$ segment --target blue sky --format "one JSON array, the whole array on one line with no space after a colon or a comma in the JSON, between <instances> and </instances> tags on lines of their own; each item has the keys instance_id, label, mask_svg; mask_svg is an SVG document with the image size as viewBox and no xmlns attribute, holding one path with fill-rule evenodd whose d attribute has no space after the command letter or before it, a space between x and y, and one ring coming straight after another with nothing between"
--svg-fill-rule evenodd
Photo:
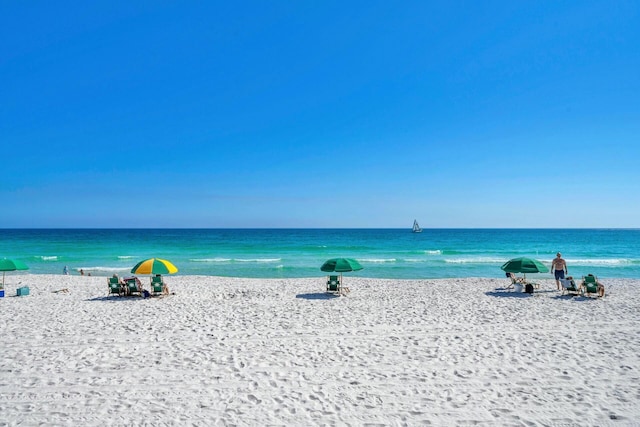
<instances>
[{"instance_id":1,"label":"blue sky","mask_svg":"<svg viewBox=\"0 0 640 427\"><path fill-rule=\"evenodd\" d=\"M640 227L640 25L640 3L631 1L349 2L322 1L238 2L32 2L0 3L0 143L4 152L0 175L0 227L410 227L415 217L426 227Z\"/></svg>"}]
</instances>

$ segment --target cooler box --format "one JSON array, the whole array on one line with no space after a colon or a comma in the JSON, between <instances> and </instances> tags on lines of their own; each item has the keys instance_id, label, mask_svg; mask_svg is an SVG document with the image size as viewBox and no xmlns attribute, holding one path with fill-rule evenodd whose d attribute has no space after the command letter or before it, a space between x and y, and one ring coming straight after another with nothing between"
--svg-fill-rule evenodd
<instances>
[{"instance_id":1,"label":"cooler box","mask_svg":"<svg viewBox=\"0 0 640 427\"><path fill-rule=\"evenodd\" d=\"M29 295L29 287L20 287L22 288L17 288L17 296L24 296Z\"/></svg>"},{"instance_id":2,"label":"cooler box","mask_svg":"<svg viewBox=\"0 0 640 427\"><path fill-rule=\"evenodd\" d=\"M0 289L0 298L4 297L4 289Z\"/></svg>"}]
</instances>

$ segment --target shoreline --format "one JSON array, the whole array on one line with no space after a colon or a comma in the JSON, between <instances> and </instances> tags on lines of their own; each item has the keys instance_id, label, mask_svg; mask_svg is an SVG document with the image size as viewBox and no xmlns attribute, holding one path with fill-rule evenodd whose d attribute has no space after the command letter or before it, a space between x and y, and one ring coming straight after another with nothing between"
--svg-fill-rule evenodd
<instances>
[{"instance_id":1,"label":"shoreline","mask_svg":"<svg viewBox=\"0 0 640 427\"><path fill-rule=\"evenodd\" d=\"M233 280L268 281L280 280L293 281L305 280L304 281L316 280L320 283L330 275L341 274L335 273L320 272L320 274L312 276L288 277L263 277L190 274L162 275L166 281L178 280L180 282L191 279L196 280L218 279ZM407 278L379 277L360 275L352 275L352 273L343 273L344 280L402 282L426 282L472 280L503 282L507 287L510 280L503 275L494 276L435 277L431 278ZM57 273L51 273L7 272L5 279L5 288L12 285L17 285L23 282L31 282L35 279L44 277L55 280L59 278L98 279L105 281L114 275L88 274L83 275L77 274L66 275ZM526 275L529 281L555 288L555 279L549 273L542 276ZM621 282L640 282L640 278L630 277L612 277L595 275L605 284L610 283L615 284ZM118 274L119 278L136 276L141 280L149 279L150 275L146 275L127 273L129 274ZM586 274L571 275L576 281L580 281Z\"/></svg>"},{"instance_id":2,"label":"shoreline","mask_svg":"<svg viewBox=\"0 0 640 427\"><path fill-rule=\"evenodd\" d=\"M607 295L604 299L560 296L552 279L541 281L541 289L532 295L503 291L509 280L488 278L404 280L343 277L351 292L345 297L333 297L325 292L324 277L289 279L261 279L202 276L166 276L173 296L149 298L108 296L105 276L21 275L21 286L30 286L30 296L13 297L16 276L8 276L7 296L0 299L0 321L4 325L0 393L5 424L70 424L97 425L166 424L301 425L340 424L413 424L550 425L555 424L628 425L640 419L640 408L633 403L640 394L640 341L640 302L637 297L640 279L606 280Z\"/></svg>"}]
</instances>

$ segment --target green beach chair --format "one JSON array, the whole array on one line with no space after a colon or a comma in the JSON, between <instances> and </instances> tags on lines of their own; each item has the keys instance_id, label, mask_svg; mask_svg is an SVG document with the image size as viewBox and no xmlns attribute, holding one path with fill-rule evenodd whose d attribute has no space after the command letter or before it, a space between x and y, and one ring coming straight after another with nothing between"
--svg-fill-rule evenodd
<instances>
[{"instance_id":1,"label":"green beach chair","mask_svg":"<svg viewBox=\"0 0 640 427\"><path fill-rule=\"evenodd\" d=\"M118 294L118 296L122 296L124 292L121 285L118 277L112 277L108 278L108 295L114 294Z\"/></svg>"},{"instance_id":2,"label":"green beach chair","mask_svg":"<svg viewBox=\"0 0 640 427\"><path fill-rule=\"evenodd\" d=\"M138 278L136 277L132 277L134 278L130 278L126 279L127 296L128 295L132 295L137 294L142 295L142 287L140 282Z\"/></svg>"},{"instance_id":3,"label":"green beach chair","mask_svg":"<svg viewBox=\"0 0 640 427\"><path fill-rule=\"evenodd\" d=\"M327 292L335 292L340 293L341 289L340 288L341 285L338 276L333 276L333 275L328 277L327 286Z\"/></svg>"},{"instance_id":4,"label":"green beach chair","mask_svg":"<svg viewBox=\"0 0 640 427\"><path fill-rule=\"evenodd\" d=\"M591 294L595 294L600 297L604 297L604 285L600 284L596 276L592 274L587 274L589 275L583 276L582 286L585 294L588 296Z\"/></svg>"},{"instance_id":5,"label":"green beach chair","mask_svg":"<svg viewBox=\"0 0 640 427\"><path fill-rule=\"evenodd\" d=\"M163 279L161 275L156 275L151 278L151 290L154 295L162 294L163 292L164 287L164 283Z\"/></svg>"}]
</instances>

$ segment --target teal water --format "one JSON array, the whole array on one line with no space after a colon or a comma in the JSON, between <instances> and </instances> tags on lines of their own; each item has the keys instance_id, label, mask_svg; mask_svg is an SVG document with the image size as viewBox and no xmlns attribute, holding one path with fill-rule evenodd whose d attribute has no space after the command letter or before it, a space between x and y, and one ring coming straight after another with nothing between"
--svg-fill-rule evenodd
<instances>
[{"instance_id":1,"label":"teal water","mask_svg":"<svg viewBox=\"0 0 640 427\"><path fill-rule=\"evenodd\" d=\"M508 259L520 256L534 257L548 266L558 250L564 254L571 275L580 276L589 273L612 278L640 278L640 229L426 229L421 233L412 233L407 229L91 229L54 230L50 229L0 229L0 256L22 260L30 267L29 273L61 273L65 264L74 274L81 269L93 275L125 274L140 260L154 256L170 260L180 269L178 274L265 278L313 277L323 275L318 268L326 259L334 257L351 257L360 261L365 270L351 274L364 277L414 279L472 277L504 277L500 267Z\"/></svg>"}]
</instances>

